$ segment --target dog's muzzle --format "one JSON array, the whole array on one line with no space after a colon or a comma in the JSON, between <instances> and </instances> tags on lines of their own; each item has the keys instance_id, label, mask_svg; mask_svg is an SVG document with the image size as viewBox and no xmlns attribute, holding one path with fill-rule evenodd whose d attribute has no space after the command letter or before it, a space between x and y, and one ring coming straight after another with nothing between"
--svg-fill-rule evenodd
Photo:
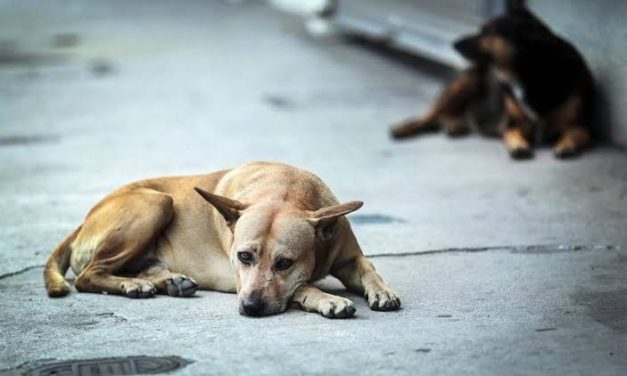
<instances>
[{"instance_id":1,"label":"dog's muzzle","mask_svg":"<svg viewBox=\"0 0 627 376\"><path fill-rule=\"evenodd\" d=\"M464 58L474 63L479 64L485 64L489 62L490 56L486 53L481 50L479 45L480 43L480 36L476 35L471 35L473 36L464 37L454 42L453 46L457 52L461 54Z\"/></svg>"},{"instance_id":2,"label":"dog's muzzle","mask_svg":"<svg viewBox=\"0 0 627 376\"><path fill-rule=\"evenodd\" d=\"M263 300L259 298L249 298L241 301L239 309L240 314L251 316L262 316L265 311L265 304Z\"/></svg>"}]
</instances>

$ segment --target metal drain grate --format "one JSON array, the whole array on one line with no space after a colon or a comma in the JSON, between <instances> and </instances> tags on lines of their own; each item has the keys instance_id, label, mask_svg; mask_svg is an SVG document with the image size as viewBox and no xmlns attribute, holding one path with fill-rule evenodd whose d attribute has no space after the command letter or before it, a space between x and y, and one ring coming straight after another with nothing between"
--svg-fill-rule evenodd
<instances>
[{"instance_id":1,"label":"metal drain grate","mask_svg":"<svg viewBox=\"0 0 627 376\"><path fill-rule=\"evenodd\" d=\"M123 375L152 374L158 374L172 371L187 366L191 361L175 356L156 357L150 356L132 356L130 357L122 357L76 360L72 360L50 363L41 365L27 369L17 374L32 376L98 376Z\"/></svg>"}]
</instances>

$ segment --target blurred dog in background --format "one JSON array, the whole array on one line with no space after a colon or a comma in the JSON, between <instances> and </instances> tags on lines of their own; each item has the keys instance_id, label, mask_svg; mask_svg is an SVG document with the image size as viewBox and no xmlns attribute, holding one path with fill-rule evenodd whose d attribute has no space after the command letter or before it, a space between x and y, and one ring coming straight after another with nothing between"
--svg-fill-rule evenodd
<instances>
[{"instance_id":1,"label":"blurred dog in background","mask_svg":"<svg viewBox=\"0 0 627 376\"><path fill-rule=\"evenodd\" d=\"M455 136L469 133L469 115L474 105L488 94L490 78L496 77L498 96L502 102L503 116L496 133L501 135L509 153L515 160L533 157L533 145L535 141L552 142L554 155L559 158L567 158L577 155L591 144L590 120L594 98L594 85L591 73L582 56L572 44L553 33L550 28L524 6L521 1L509 1L506 14L491 20L482 26L477 34L464 37L456 42L453 47L473 65L449 85L425 115L407 120L391 128L391 136L398 140L442 128L448 135Z\"/></svg>"}]
</instances>

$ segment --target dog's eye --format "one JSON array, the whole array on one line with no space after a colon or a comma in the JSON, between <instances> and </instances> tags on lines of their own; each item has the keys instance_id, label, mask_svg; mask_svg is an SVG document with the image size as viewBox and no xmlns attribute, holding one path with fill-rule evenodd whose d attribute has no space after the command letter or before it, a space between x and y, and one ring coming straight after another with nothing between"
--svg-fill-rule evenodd
<instances>
[{"instance_id":1,"label":"dog's eye","mask_svg":"<svg viewBox=\"0 0 627 376\"><path fill-rule=\"evenodd\" d=\"M286 258L282 258L275 264L275 268L278 270L285 270L289 268L294 264L294 260Z\"/></svg>"},{"instance_id":2,"label":"dog's eye","mask_svg":"<svg viewBox=\"0 0 627 376\"><path fill-rule=\"evenodd\" d=\"M248 265L252 262L253 258L253 256L251 252L243 251L237 253L238 259L243 263L247 265Z\"/></svg>"}]
</instances>

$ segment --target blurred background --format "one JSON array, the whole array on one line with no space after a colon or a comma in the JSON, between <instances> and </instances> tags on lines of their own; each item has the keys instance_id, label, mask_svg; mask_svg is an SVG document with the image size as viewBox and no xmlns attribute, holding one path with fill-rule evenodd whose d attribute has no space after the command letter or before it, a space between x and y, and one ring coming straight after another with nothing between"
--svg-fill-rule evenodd
<instances>
[{"instance_id":1,"label":"blurred background","mask_svg":"<svg viewBox=\"0 0 627 376\"><path fill-rule=\"evenodd\" d=\"M625 339L625 254L617 251L627 244L627 1L529 0L532 9L559 33L569 38L587 58L603 92L599 126L606 137L601 145L577 160L555 161L549 148L539 148L534 159L524 162L510 161L501 142L473 135L460 140L448 139L439 133L402 143L390 141L387 127L402 119L425 111L448 80L464 65L449 44L461 34L473 31L485 20L503 11L503 0L0 0L0 291L12 308L0 312L14 344L0 343L7 359L0 366L13 366L42 354L63 358L63 348L42 340L81 334L85 340L115 345L118 353L125 353L124 341L104 339L105 327L89 332L73 327L75 320L106 321L87 312L64 326L50 326L51 317L75 317L68 313L78 309L47 300L40 279L41 266L53 246L78 225L86 213L102 196L124 183L156 176L206 173L254 160L280 161L316 172L334 191L340 201L363 200L366 206L351 216L353 226L366 253L400 292L405 309L360 327L358 321L323 335L342 336L343 344L332 341L322 345L318 371L336 370L324 352L343 351L342 345L370 344L357 357L366 370L389 372L379 361L391 348L410 363L403 370L408 374L419 366L433 372L443 371L436 363L422 364L422 353L449 363L462 359L480 367L506 360L508 366L534 364L539 374L560 373L551 368L556 356L570 372L584 365L594 371L623 369L627 356L620 358L612 340ZM226 349L236 346L219 338L247 338L244 330L253 323L228 325L219 320L237 320L234 297L214 297L228 307L222 312L220 306L208 332ZM167 331L151 338L153 328L141 320L145 312L126 312L129 328L140 339L132 345L171 351ZM67 299L88 299L90 306L124 310L142 309L119 301L73 295ZM612 316L589 316L581 304L605 304ZM285 354L300 340L287 333L276 346ZM565 326L545 343L534 330ZM317 327L295 312L301 330L321 335ZM574 290L585 284L612 291L604 296ZM250 366L235 355L220 370ZM100 356L86 341L81 351L85 355ZM27 332L14 320L32 316ZM38 313L24 299L40 299ZM511 253L477 253L485 249L509 250ZM358 316L371 314L365 305L358 305ZM444 324L442 318L461 317L461 322ZM463 256L448 256L447 251L468 250ZM155 299L154 312L169 312ZM484 346L475 347L469 338L482 338ZM276 318L269 318L273 330L281 330ZM524 290L517 289L516 281L526 281ZM416 254L433 254L432 258L413 258ZM467 374L463 364L451 369ZM582 251L570 260L570 250ZM575 350L567 346L585 341Z\"/></svg>"},{"instance_id":2,"label":"blurred background","mask_svg":"<svg viewBox=\"0 0 627 376\"><path fill-rule=\"evenodd\" d=\"M463 68L466 64L450 45L462 35L471 34L489 18L502 14L506 8L506 0L392 0L383 2L374 0L307 0L303 1L285 0L271 0L273 4L283 10L309 17L308 30L315 32L321 30L319 19L325 19L340 32L355 34L408 53L425 58L451 68ZM627 3L619 0L588 1L584 0L573 0L566 2L554 1L525 0L525 4L560 35L575 44L585 57L593 70L602 95L599 99L598 127L603 140L623 146L627 145L627 126L624 121L627 96L627 72L625 67L627 60L627 29L623 24L623 19L627 14ZM315 13L323 17L314 17Z\"/></svg>"}]
</instances>

